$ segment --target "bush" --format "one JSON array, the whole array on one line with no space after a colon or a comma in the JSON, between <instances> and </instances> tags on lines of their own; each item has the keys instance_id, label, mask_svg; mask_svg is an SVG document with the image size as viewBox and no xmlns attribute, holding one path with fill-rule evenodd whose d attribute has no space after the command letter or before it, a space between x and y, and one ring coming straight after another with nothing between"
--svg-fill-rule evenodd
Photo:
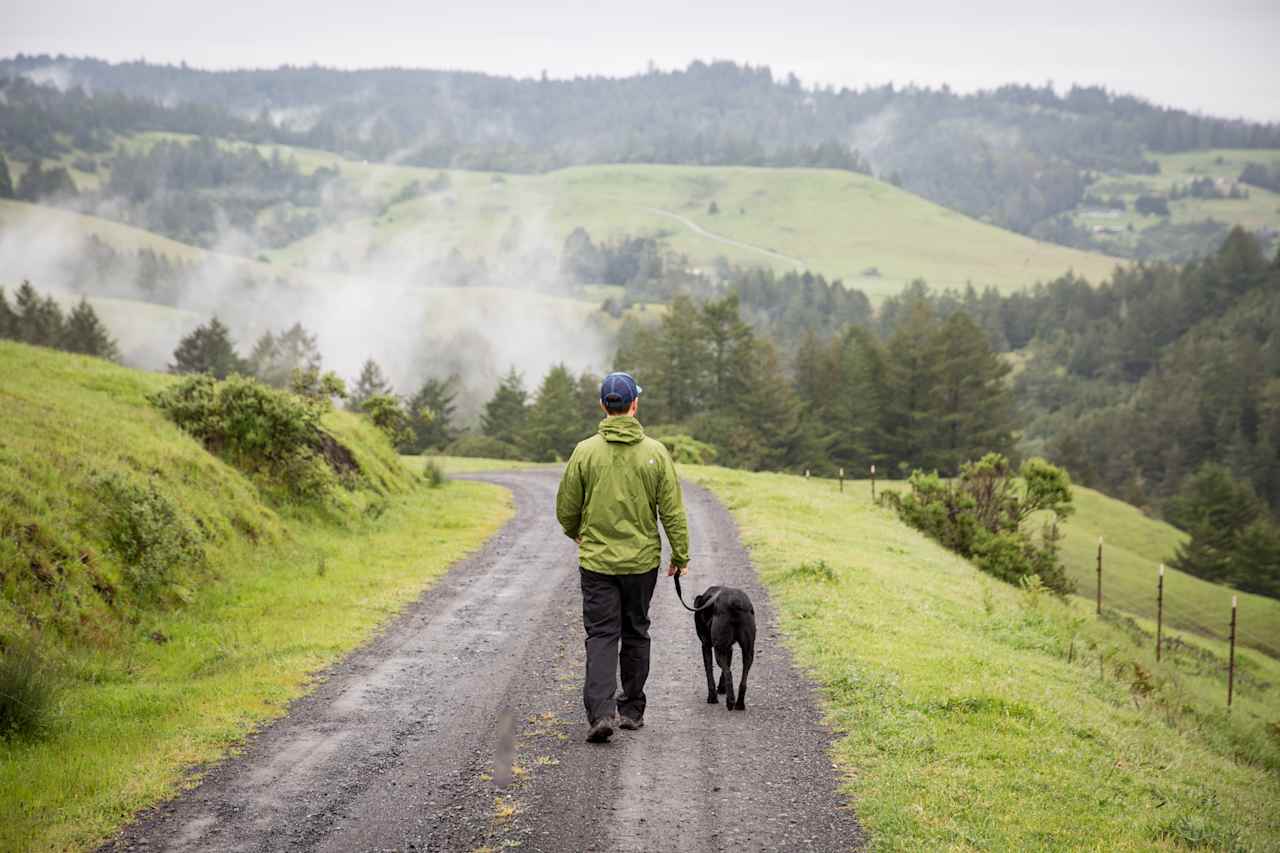
<instances>
[{"instance_id":1,"label":"bush","mask_svg":"<svg viewBox=\"0 0 1280 853\"><path fill-rule=\"evenodd\" d=\"M0 739L13 740L30 740L45 735L51 727L56 711L58 688L55 678L33 647L26 643L16 643L0 648Z\"/></svg>"},{"instance_id":2,"label":"bush","mask_svg":"<svg viewBox=\"0 0 1280 853\"><path fill-rule=\"evenodd\" d=\"M320 420L330 407L328 396L305 397L270 387L254 379L233 374L222 382L204 374L191 376L149 399L180 427L202 441L207 448L243 470L283 486L292 497L308 500L323 498L338 481L337 475L352 476L360 472L353 454L320 427Z\"/></svg>"},{"instance_id":3,"label":"bush","mask_svg":"<svg viewBox=\"0 0 1280 853\"><path fill-rule=\"evenodd\" d=\"M523 458L520 449L511 444L489 436L479 435L465 435L450 443L444 450L444 454L461 457L488 458L506 460L513 460Z\"/></svg>"},{"instance_id":4,"label":"bush","mask_svg":"<svg viewBox=\"0 0 1280 853\"><path fill-rule=\"evenodd\" d=\"M686 434L663 435L656 439L667 448L676 463L705 465L713 463L717 455L715 448L708 444L697 440Z\"/></svg>"},{"instance_id":5,"label":"bush","mask_svg":"<svg viewBox=\"0 0 1280 853\"><path fill-rule=\"evenodd\" d=\"M422 474L423 478L431 488L439 488L448 482L448 477L443 468L438 461L431 459L425 461Z\"/></svg>"},{"instance_id":6,"label":"bush","mask_svg":"<svg viewBox=\"0 0 1280 853\"><path fill-rule=\"evenodd\" d=\"M1027 459L1014 479L1008 460L998 453L964 465L957 481L945 481L936 474L916 470L909 479L911 492L905 496L892 492L885 493L885 500L892 504L902 519L948 548L971 560L985 572L1012 584L1036 575L1045 587L1064 595L1075 589L1058 557L1058 523L1072 513L1070 479L1064 470L1038 458ZM1044 525L1039 545L1021 528L1032 514L1049 511L1052 519Z\"/></svg>"},{"instance_id":7,"label":"bush","mask_svg":"<svg viewBox=\"0 0 1280 853\"><path fill-rule=\"evenodd\" d=\"M201 539L170 499L160 492L152 481L144 487L119 472L98 476L92 485L99 509L104 514L107 542L120 558L126 582L140 595L156 595L172 585L180 577L182 568L200 569L206 565L206 556Z\"/></svg>"},{"instance_id":8,"label":"bush","mask_svg":"<svg viewBox=\"0 0 1280 853\"><path fill-rule=\"evenodd\" d=\"M412 443L415 436L411 429L409 416L400 398L390 394L374 394L361 403L360 408L388 438L394 447L403 447Z\"/></svg>"}]
</instances>

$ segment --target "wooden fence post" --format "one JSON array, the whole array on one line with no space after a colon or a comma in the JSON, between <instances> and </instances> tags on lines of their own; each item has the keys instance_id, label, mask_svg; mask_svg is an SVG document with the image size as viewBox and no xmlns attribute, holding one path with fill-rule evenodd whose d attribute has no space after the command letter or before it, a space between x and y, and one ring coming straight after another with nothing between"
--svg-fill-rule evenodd
<instances>
[{"instance_id":1,"label":"wooden fence post","mask_svg":"<svg viewBox=\"0 0 1280 853\"><path fill-rule=\"evenodd\" d=\"M844 482L845 474L844 469L842 466L839 470L839 484L840 492L843 493L844 489Z\"/></svg>"},{"instance_id":2,"label":"wooden fence post","mask_svg":"<svg viewBox=\"0 0 1280 853\"><path fill-rule=\"evenodd\" d=\"M1164 564L1159 565L1158 578L1157 601L1157 624L1156 647L1156 660L1158 664L1161 659L1162 621L1163 585L1164 571Z\"/></svg>"},{"instance_id":3,"label":"wooden fence post","mask_svg":"<svg viewBox=\"0 0 1280 853\"><path fill-rule=\"evenodd\" d=\"M1230 628L1230 640L1228 686L1227 707L1229 712L1232 703L1233 693L1234 669L1234 654L1236 635L1237 613L1237 596L1233 594Z\"/></svg>"},{"instance_id":4,"label":"wooden fence post","mask_svg":"<svg viewBox=\"0 0 1280 853\"><path fill-rule=\"evenodd\" d=\"M1102 610L1102 582L1103 560L1103 537L1100 536L1098 541L1097 560L1097 576L1096 599L1096 612L1100 617Z\"/></svg>"},{"instance_id":5,"label":"wooden fence post","mask_svg":"<svg viewBox=\"0 0 1280 853\"><path fill-rule=\"evenodd\" d=\"M871 464L870 469L871 491L871 495L874 502L876 498L875 479L876 470L874 464Z\"/></svg>"}]
</instances>

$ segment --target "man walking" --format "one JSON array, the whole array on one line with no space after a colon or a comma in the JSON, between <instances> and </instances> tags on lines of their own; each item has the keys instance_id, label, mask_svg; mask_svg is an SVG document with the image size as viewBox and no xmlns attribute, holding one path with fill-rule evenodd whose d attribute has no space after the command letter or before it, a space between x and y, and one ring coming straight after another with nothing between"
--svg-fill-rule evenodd
<instances>
[{"instance_id":1,"label":"man walking","mask_svg":"<svg viewBox=\"0 0 1280 853\"><path fill-rule=\"evenodd\" d=\"M595 435L579 443L569 459L557 495L556 515L566 535L578 542L586 653L586 673L583 696L590 728L586 740L597 744L608 741L616 727L631 730L642 728L646 701L643 690L649 670L650 650L648 610L657 579L662 547L657 525L659 513L672 550L668 576L687 573L688 557L687 525L679 483L671 457L660 442L646 437L636 416L640 388L628 373L610 373L602 382L600 394L605 417ZM619 668L621 672L621 695L617 695Z\"/></svg>"}]
</instances>

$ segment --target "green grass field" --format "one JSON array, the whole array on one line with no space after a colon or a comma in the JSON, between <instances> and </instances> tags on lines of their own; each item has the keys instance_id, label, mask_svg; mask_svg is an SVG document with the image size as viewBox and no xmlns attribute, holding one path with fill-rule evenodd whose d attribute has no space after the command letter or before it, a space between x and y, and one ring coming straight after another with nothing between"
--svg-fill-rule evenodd
<instances>
[{"instance_id":1,"label":"green grass field","mask_svg":"<svg viewBox=\"0 0 1280 853\"><path fill-rule=\"evenodd\" d=\"M1094 618L1086 602L1030 594L994 580L897 521L891 511L870 503L868 483L851 483L842 495L831 481L683 466L681 473L710 487L731 508L780 616L782 629L799 664L812 673L826 696L828 718L840 734L833 757L846 774L848 792L876 850L1186 849L1275 850L1280 842L1280 662L1249 649L1238 653L1248 686L1237 680L1236 705L1228 718L1221 660L1182 650L1156 665L1149 639L1138 629Z\"/></svg>"},{"instance_id":2,"label":"green grass field","mask_svg":"<svg viewBox=\"0 0 1280 853\"><path fill-rule=\"evenodd\" d=\"M1063 559L1070 577L1076 581L1080 596L1093 603L1097 583L1096 562L1098 537L1104 538L1103 607L1124 611L1144 619L1155 620L1157 570L1161 562L1170 559L1186 535L1165 523L1145 516L1135 507L1078 485L1074 489L1076 512L1063 527ZM1166 567L1164 590L1164 625L1187 630L1215 640L1212 646L1218 654L1224 653L1229 627L1232 590ZM1280 658L1280 600L1239 592L1238 641Z\"/></svg>"},{"instance_id":3,"label":"green grass field","mask_svg":"<svg viewBox=\"0 0 1280 853\"><path fill-rule=\"evenodd\" d=\"M450 563L481 543L513 513L508 495L487 484L456 482L431 490L404 468L374 428L346 412L329 415L325 426L356 452L368 484L327 509L270 504L246 477L212 456L147 404L144 396L173 380L79 357L0 341L0 644L35 643L63 688L44 739L0 742L0 850L62 850L92 848L140 809L195 781L188 771L223 756L246 733L284 712L289 701L307 690L313 675L359 644L441 575ZM152 485L204 531L208 566L184 570L178 592L153 602L132 596L96 511L95 479L108 473Z\"/></svg>"}]
</instances>

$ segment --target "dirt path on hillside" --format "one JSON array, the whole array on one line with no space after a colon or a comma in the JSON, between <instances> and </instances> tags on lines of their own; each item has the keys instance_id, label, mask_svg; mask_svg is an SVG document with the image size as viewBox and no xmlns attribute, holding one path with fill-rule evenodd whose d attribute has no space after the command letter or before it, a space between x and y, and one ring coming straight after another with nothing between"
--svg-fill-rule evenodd
<instances>
[{"instance_id":1,"label":"dirt path on hillside","mask_svg":"<svg viewBox=\"0 0 1280 853\"><path fill-rule=\"evenodd\" d=\"M211 770L198 787L146 813L105 850L326 851L462 851L509 846L532 851L850 850L861 846L861 830L840 795L810 684L793 666L779 639L775 619L727 512L703 488L685 484L694 558L686 591L721 582L747 589L754 600L760 631L744 714L706 703L701 657L690 614L680 609L669 580L661 577L651 613L653 646L645 729L618 733L607 746L587 745L581 700L582 630L574 547L553 521L553 500L559 472L537 470L474 475L512 490L518 513L482 550L462 562L373 642L332 669L317 691L293 704L288 715L250 739L242 753ZM491 778L505 718L514 737L516 777L504 788Z\"/></svg>"},{"instance_id":2,"label":"dirt path on hillside","mask_svg":"<svg viewBox=\"0 0 1280 853\"><path fill-rule=\"evenodd\" d=\"M709 231L692 220L684 216L669 210L658 208L647 208L649 211L678 221L698 235L723 244L759 253L772 258L793 264L799 269L803 269L807 267L806 261L766 248L747 243Z\"/></svg>"}]
</instances>

